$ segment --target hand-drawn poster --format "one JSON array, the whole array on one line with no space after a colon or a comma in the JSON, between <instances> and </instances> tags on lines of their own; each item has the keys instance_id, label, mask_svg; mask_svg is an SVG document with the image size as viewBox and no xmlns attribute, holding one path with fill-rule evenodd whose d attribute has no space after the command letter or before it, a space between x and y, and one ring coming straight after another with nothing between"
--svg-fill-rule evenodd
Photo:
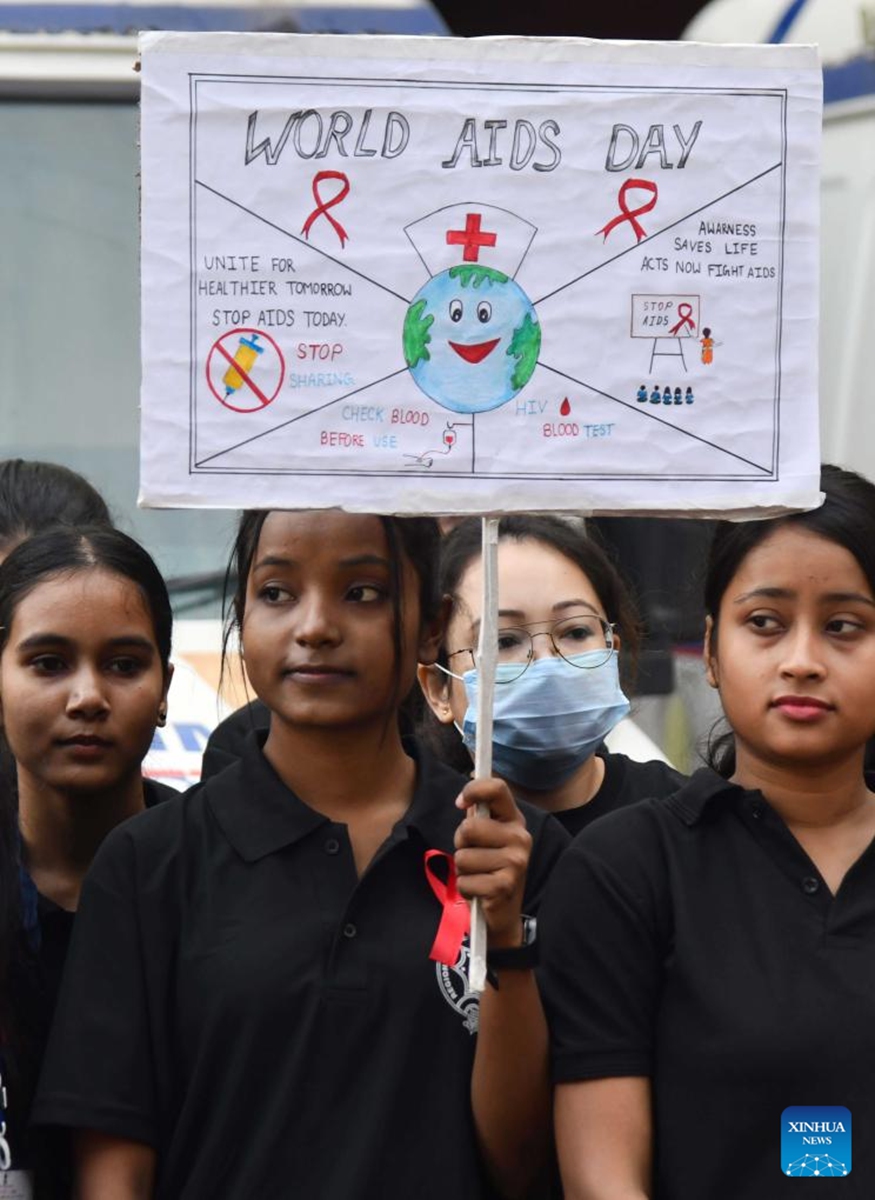
<instances>
[{"instance_id":1,"label":"hand-drawn poster","mask_svg":"<svg viewBox=\"0 0 875 1200\"><path fill-rule=\"evenodd\" d=\"M162 506L330 506L404 513L553 509L610 512L761 512L818 503L817 336L817 227L821 84L814 49L500 39L474 40L297 36L149 34L142 37L143 375L142 500Z\"/></svg>"}]
</instances>

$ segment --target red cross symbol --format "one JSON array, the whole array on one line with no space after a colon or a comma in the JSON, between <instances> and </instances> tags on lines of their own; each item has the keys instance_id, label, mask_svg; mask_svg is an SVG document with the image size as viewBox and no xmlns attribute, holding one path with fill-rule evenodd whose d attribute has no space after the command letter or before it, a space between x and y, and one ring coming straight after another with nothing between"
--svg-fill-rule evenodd
<instances>
[{"instance_id":1,"label":"red cross symbol","mask_svg":"<svg viewBox=\"0 0 875 1200\"><path fill-rule=\"evenodd\" d=\"M465 230L451 230L446 232L446 240L448 245L464 245L463 259L467 262L477 262L479 258L479 251L481 246L495 246L498 234L490 232L481 232L481 224L482 216L478 213L467 213Z\"/></svg>"}]
</instances>

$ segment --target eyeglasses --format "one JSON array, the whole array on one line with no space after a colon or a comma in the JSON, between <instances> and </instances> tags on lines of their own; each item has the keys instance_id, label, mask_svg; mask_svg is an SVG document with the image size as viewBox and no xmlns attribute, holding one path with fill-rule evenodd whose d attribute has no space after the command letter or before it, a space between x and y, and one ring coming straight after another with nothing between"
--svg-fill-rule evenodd
<instances>
[{"instance_id":1,"label":"eyeglasses","mask_svg":"<svg viewBox=\"0 0 875 1200\"><path fill-rule=\"evenodd\" d=\"M498 628L498 662L503 668L498 683L512 683L524 673L534 658L534 638L541 636L549 637L554 652L575 668L592 669L602 665L609 659L614 648L614 626L601 618L587 615L566 617L556 621L548 629L531 632L528 625ZM458 655L467 655L470 659L470 667L466 665L465 671L476 665L474 648L464 648L449 653L448 660ZM574 661L574 657L587 652L601 652L590 657L586 663Z\"/></svg>"}]
</instances>

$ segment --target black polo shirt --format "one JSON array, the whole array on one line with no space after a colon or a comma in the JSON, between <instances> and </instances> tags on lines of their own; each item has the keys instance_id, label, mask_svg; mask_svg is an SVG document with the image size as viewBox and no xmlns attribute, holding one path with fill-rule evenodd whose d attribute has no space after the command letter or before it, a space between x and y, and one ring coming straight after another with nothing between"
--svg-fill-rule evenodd
<instances>
[{"instance_id":1,"label":"black polo shirt","mask_svg":"<svg viewBox=\"0 0 875 1200\"><path fill-rule=\"evenodd\" d=\"M27 1060L17 1080L18 1086L8 1088L9 1113L9 1141L12 1148L14 1167L36 1167L36 1194L42 1200L65 1200L71 1193L69 1156L64 1139L40 1139L35 1131L27 1131L29 1110L49 1029L60 989L62 976L77 913L64 908L41 893L36 893L38 929L31 934L32 947L22 949L16 962L13 1001L19 1009L19 1019L27 1030ZM179 800L180 793L166 784L143 778L144 802L147 809L169 800Z\"/></svg>"},{"instance_id":2,"label":"black polo shirt","mask_svg":"<svg viewBox=\"0 0 875 1200\"><path fill-rule=\"evenodd\" d=\"M217 725L210 735L202 759L201 781L205 781L220 772L240 758L243 753L247 739L254 731L267 731L270 721L270 711L262 701L256 699L233 712Z\"/></svg>"},{"instance_id":3,"label":"black polo shirt","mask_svg":"<svg viewBox=\"0 0 875 1200\"><path fill-rule=\"evenodd\" d=\"M601 816L644 799L664 797L676 791L686 782L686 777L661 760L641 762L622 754L603 750L598 752L604 763L605 774L600 788L587 803L568 809L558 811L553 814L572 837Z\"/></svg>"},{"instance_id":4,"label":"black polo shirt","mask_svg":"<svg viewBox=\"0 0 875 1200\"><path fill-rule=\"evenodd\" d=\"M469 1098L478 1007L460 971L443 968L428 959L441 911L424 873L424 852L432 848L450 851L461 814L452 803L466 780L425 755L419 757L414 801L359 880L346 829L309 808L281 783L252 737L241 761L189 792L181 803L146 812L109 836L86 881L36 1109L38 1122L90 1128L153 1145L158 1153L157 1200L251 1200L475 1197L487 1194L481 1184ZM552 818L531 809L526 814L534 841L525 908L535 910L548 875L568 839Z\"/></svg>"},{"instance_id":5,"label":"black polo shirt","mask_svg":"<svg viewBox=\"0 0 875 1200\"><path fill-rule=\"evenodd\" d=\"M39 939L38 962L48 1019L50 1020L56 1003L64 967L77 912L63 908L41 893L37 894L37 909L39 921ZM180 792L171 786L143 777L144 804L147 810L169 800L179 800Z\"/></svg>"},{"instance_id":6,"label":"black polo shirt","mask_svg":"<svg viewBox=\"0 0 875 1200\"><path fill-rule=\"evenodd\" d=\"M875 843L852 866L834 898L804 850L760 793L743 791L705 768L674 796L633 806L602 819L577 838L554 874L541 912L542 988L551 1028L554 1079L560 1083L608 1076L651 1076L653 1085L657 1200L809 1200L840 1196L842 1200L870 1200L875 1192ZM781 1151L782 1112L791 1106L844 1106L852 1115L852 1169L847 1177L787 1177ZM806 1154L827 1154L830 1145L817 1141Z\"/></svg>"}]
</instances>

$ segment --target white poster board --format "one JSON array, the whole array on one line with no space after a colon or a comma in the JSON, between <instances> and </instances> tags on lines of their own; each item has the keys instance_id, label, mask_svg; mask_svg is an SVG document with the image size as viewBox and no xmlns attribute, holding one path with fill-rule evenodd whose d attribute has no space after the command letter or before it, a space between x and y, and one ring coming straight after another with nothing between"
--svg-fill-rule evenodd
<instances>
[{"instance_id":1,"label":"white poster board","mask_svg":"<svg viewBox=\"0 0 875 1200\"><path fill-rule=\"evenodd\" d=\"M818 195L821 83L815 49L501 39L476 40L158 33L142 37L143 350L142 503L163 506L339 506L361 511L453 513L545 509L593 512L762 513L819 502L816 392Z\"/></svg>"}]
</instances>

